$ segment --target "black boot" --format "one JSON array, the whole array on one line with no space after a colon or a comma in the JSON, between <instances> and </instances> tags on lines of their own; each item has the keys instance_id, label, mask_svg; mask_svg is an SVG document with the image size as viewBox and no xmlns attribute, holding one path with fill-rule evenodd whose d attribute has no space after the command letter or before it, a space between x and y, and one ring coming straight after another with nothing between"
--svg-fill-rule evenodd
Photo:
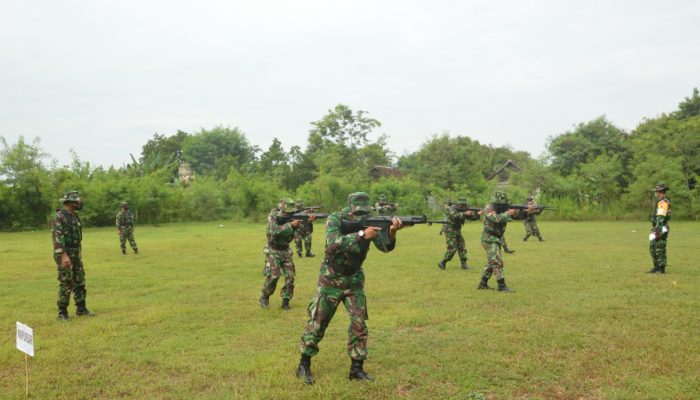
<instances>
[{"instance_id":1,"label":"black boot","mask_svg":"<svg viewBox=\"0 0 700 400\"><path fill-rule=\"evenodd\" d=\"M488 278L482 276L481 280L477 288L478 289L485 289L492 290L494 289L489 286L488 285Z\"/></svg>"},{"instance_id":2,"label":"black boot","mask_svg":"<svg viewBox=\"0 0 700 400\"><path fill-rule=\"evenodd\" d=\"M499 279L501 280L497 280L498 286L497 291L509 293L511 293L515 292L514 290L507 287L505 281L505 279Z\"/></svg>"},{"instance_id":3,"label":"black boot","mask_svg":"<svg viewBox=\"0 0 700 400\"><path fill-rule=\"evenodd\" d=\"M515 250L510 250L509 248L505 248L504 246L504 252L510 254L516 253L515 252Z\"/></svg>"},{"instance_id":4,"label":"black boot","mask_svg":"<svg viewBox=\"0 0 700 400\"><path fill-rule=\"evenodd\" d=\"M290 310L289 299L282 299L282 303L281 308L284 310Z\"/></svg>"},{"instance_id":5,"label":"black boot","mask_svg":"<svg viewBox=\"0 0 700 400\"><path fill-rule=\"evenodd\" d=\"M81 316L96 316L86 308L85 301L81 301L81 302L76 303L76 315Z\"/></svg>"},{"instance_id":6,"label":"black boot","mask_svg":"<svg viewBox=\"0 0 700 400\"><path fill-rule=\"evenodd\" d=\"M654 266L651 270L645 272L648 273L653 273L651 274L659 273L659 267L655 265Z\"/></svg>"},{"instance_id":7,"label":"black boot","mask_svg":"<svg viewBox=\"0 0 700 400\"><path fill-rule=\"evenodd\" d=\"M442 260L437 264L439 269L444 270L446 269L446 265L444 260Z\"/></svg>"},{"instance_id":8,"label":"black boot","mask_svg":"<svg viewBox=\"0 0 700 400\"><path fill-rule=\"evenodd\" d=\"M267 308L269 305L269 296L267 296L263 294L259 299L259 303L262 308Z\"/></svg>"},{"instance_id":9,"label":"black boot","mask_svg":"<svg viewBox=\"0 0 700 400\"><path fill-rule=\"evenodd\" d=\"M133 248L134 254L138 254L138 248L134 248L134 250Z\"/></svg>"},{"instance_id":10,"label":"black boot","mask_svg":"<svg viewBox=\"0 0 700 400\"><path fill-rule=\"evenodd\" d=\"M69 319L67 311L67 307L59 307L58 316L58 320L63 321L65 321Z\"/></svg>"},{"instance_id":11,"label":"black boot","mask_svg":"<svg viewBox=\"0 0 700 400\"><path fill-rule=\"evenodd\" d=\"M469 267L466 260L464 260L461 264L461 268L462 270L466 270L470 268Z\"/></svg>"},{"instance_id":12,"label":"black boot","mask_svg":"<svg viewBox=\"0 0 700 400\"><path fill-rule=\"evenodd\" d=\"M300 259L302 256L302 252L299 248L299 250L297 250L297 255Z\"/></svg>"},{"instance_id":13,"label":"black boot","mask_svg":"<svg viewBox=\"0 0 700 400\"><path fill-rule=\"evenodd\" d=\"M659 268L658 266L658 271L657 273L663 274L667 273L665 271L665 266L660 266Z\"/></svg>"},{"instance_id":14,"label":"black boot","mask_svg":"<svg viewBox=\"0 0 700 400\"><path fill-rule=\"evenodd\" d=\"M527 241L530 236L530 234L527 234L523 239L523 241Z\"/></svg>"},{"instance_id":15,"label":"black boot","mask_svg":"<svg viewBox=\"0 0 700 400\"><path fill-rule=\"evenodd\" d=\"M121 249L123 255L124 255L128 254L126 253L126 249L124 248Z\"/></svg>"},{"instance_id":16,"label":"black boot","mask_svg":"<svg viewBox=\"0 0 700 400\"><path fill-rule=\"evenodd\" d=\"M303 379L305 384L309 385L313 384L314 381L310 366L311 364L311 358L308 356L302 354L299 364L296 371L296 377Z\"/></svg>"},{"instance_id":17,"label":"black boot","mask_svg":"<svg viewBox=\"0 0 700 400\"><path fill-rule=\"evenodd\" d=\"M348 379L353 380L368 381L372 381L375 379L363 370L363 360L352 360L351 367L349 373Z\"/></svg>"},{"instance_id":18,"label":"black boot","mask_svg":"<svg viewBox=\"0 0 700 400\"><path fill-rule=\"evenodd\" d=\"M542 242L546 241L540 236L538 236L538 240L541 242Z\"/></svg>"},{"instance_id":19,"label":"black boot","mask_svg":"<svg viewBox=\"0 0 700 400\"><path fill-rule=\"evenodd\" d=\"M315 257L315 254L311 253L311 251L309 250L307 250L305 256L308 257Z\"/></svg>"}]
</instances>

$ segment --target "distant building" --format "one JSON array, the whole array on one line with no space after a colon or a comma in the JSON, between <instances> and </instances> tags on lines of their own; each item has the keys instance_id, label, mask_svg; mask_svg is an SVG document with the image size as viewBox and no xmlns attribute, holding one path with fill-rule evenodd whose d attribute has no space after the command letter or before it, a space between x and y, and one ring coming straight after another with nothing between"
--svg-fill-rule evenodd
<instances>
[{"instance_id":1,"label":"distant building","mask_svg":"<svg viewBox=\"0 0 700 400\"><path fill-rule=\"evenodd\" d=\"M178 177L181 184L187 187L195 177L194 171L189 163L184 162L179 165L178 170Z\"/></svg>"},{"instance_id":2,"label":"distant building","mask_svg":"<svg viewBox=\"0 0 700 400\"><path fill-rule=\"evenodd\" d=\"M398 169L393 167L387 166L382 166L376 165L370 169L369 174L373 180L378 180L382 177L388 177L401 178L405 174Z\"/></svg>"},{"instance_id":3,"label":"distant building","mask_svg":"<svg viewBox=\"0 0 700 400\"><path fill-rule=\"evenodd\" d=\"M487 181L497 180L496 187L499 190L503 190L507 189L511 182L511 178L513 173L521 173L522 169L512 160L508 160L508 161L498 168L493 172L486 177Z\"/></svg>"}]
</instances>

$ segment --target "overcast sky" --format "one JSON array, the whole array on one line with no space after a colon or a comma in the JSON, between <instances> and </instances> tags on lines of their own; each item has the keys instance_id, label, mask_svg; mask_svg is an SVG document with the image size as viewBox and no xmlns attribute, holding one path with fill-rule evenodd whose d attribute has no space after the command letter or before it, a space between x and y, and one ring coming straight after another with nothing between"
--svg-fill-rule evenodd
<instances>
[{"instance_id":1,"label":"overcast sky","mask_svg":"<svg viewBox=\"0 0 700 400\"><path fill-rule=\"evenodd\" d=\"M70 162L69 149L74 148L82 159L94 164L123 166L155 132L170 135L179 129L190 132L221 125L241 128L252 142L266 149L274 136L280 138L287 149L294 144L305 146L309 125L339 103L364 111L384 124L377 132L390 135L389 145L398 155L415 150L433 134L449 131L451 135L466 135L486 144L509 145L537 156L545 150L546 137L568 131L573 125L605 114L614 124L630 130L643 118L670 111L700 83L700 2L696 1L344 1L280 1L70 0L52 1L0 0L0 135L13 144L21 134L28 140L41 137L41 147L63 164Z\"/></svg>"}]
</instances>

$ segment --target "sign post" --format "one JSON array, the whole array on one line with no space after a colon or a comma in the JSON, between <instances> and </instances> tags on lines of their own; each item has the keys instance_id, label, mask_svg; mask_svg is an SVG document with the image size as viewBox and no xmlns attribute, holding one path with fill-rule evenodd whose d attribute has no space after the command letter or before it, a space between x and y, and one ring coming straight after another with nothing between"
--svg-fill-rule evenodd
<instances>
[{"instance_id":1,"label":"sign post","mask_svg":"<svg viewBox=\"0 0 700 400\"><path fill-rule=\"evenodd\" d=\"M25 396L29 398L29 374L28 357L30 356L34 357L34 342L33 329L17 321L16 324L16 345L17 349L25 353Z\"/></svg>"}]
</instances>

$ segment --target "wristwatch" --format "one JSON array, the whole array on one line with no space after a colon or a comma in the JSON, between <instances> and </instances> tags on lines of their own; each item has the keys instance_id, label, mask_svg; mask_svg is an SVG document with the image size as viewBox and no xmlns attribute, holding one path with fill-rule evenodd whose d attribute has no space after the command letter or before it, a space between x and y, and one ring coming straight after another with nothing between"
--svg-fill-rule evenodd
<instances>
[{"instance_id":1,"label":"wristwatch","mask_svg":"<svg viewBox=\"0 0 700 400\"><path fill-rule=\"evenodd\" d=\"M358 233L358 235L360 238L364 238L365 233L364 230L360 230Z\"/></svg>"}]
</instances>

